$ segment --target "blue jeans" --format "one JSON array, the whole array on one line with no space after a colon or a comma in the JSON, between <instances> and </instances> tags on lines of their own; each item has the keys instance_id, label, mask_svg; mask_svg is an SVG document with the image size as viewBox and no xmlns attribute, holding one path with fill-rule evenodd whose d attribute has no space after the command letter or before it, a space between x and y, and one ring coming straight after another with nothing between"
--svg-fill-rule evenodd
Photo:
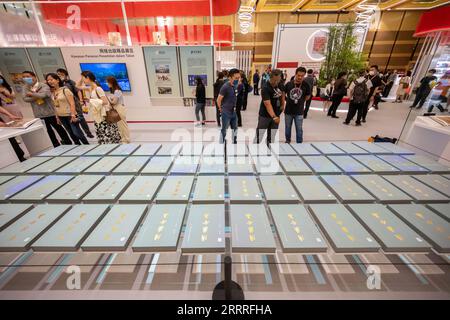
<instances>
[{"instance_id":1,"label":"blue jeans","mask_svg":"<svg viewBox=\"0 0 450 320\"><path fill-rule=\"evenodd\" d=\"M234 112L231 114L223 112L222 112L221 116L222 122L221 132L220 143L224 143L226 135L226 131L230 125L233 132L233 143L237 143L237 127L238 129L237 122L237 116L236 112L232 111Z\"/></svg>"},{"instance_id":2,"label":"blue jeans","mask_svg":"<svg viewBox=\"0 0 450 320\"><path fill-rule=\"evenodd\" d=\"M303 141L303 131L302 127L303 121L303 116L301 115L295 115L285 114L285 134L286 142L289 143L291 142L291 137L292 123L294 120L296 132L296 142L298 143L302 143Z\"/></svg>"},{"instance_id":3,"label":"blue jeans","mask_svg":"<svg viewBox=\"0 0 450 320\"><path fill-rule=\"evenodd\" d=\"M206 119L205 114L205 104L203 103L198 103L197 101L195 109L196 120L199 121L200 121L200 111L202 115L202 122L205 122Z\"/></svg>"}]
</instances>

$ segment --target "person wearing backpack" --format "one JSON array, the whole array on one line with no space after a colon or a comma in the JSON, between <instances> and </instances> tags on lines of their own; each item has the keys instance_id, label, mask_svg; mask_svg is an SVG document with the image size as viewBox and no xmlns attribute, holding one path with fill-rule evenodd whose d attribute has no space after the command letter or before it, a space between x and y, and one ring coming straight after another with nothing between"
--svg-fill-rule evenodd
<instances>
[{"instance_id":1,"label":"person wearing backpack","mask_svg":"<svg viewBox=\"0 0 450 320\"><path fill-rule=\"evenodd\" d=\"M75 144L80 145L81 143L85 144L89 144L89 143L80 127L80 122L76 110L74 97L71 91L66 87L64 85L62 81L56 73L50 73L46 75L47 84L52 88L52 99L56 112L58 122L64 127Z\"/></svg>"},{"instance_id":2,"label":"person wearing backpack","mask_svg":"<svg viewBox=\"0 0 450 320\"><path fill-rule=\"evenodd\" d=\"M359 77L350 84L349 89L349 93L348 95L350 98L349 108L346 119L342 124L348 125L353 119L357 113L356 126L361 126L361 120L366 102L369 95L370 89L372 85L371 81L365 78L365 71L361 70L359 73Z\"/></svg>"}]
</instances>

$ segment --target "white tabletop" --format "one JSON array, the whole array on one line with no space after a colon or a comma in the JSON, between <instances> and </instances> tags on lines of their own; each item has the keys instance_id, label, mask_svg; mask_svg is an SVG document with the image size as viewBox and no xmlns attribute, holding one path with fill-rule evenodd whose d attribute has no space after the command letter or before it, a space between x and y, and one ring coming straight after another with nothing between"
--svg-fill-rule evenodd
<instances>
[{"instance_id":1,"label":"white tabletop","mask_svg":"<svg viewBox=\"0 0 450 320\"><path fill-rule=\"evenodd\" d=\"M0 141L1 141L14 137L38 130L43 128L43 126L42 121L36 121L36 122L29 126L28 128L24 129L18 129L6 128L0 127Z\"/></svg>"},{"instance_id":2,"label":"white tabletop","mask_svg":"<svg viewBox=\"0 0 450 320\"><path fill-rule=\"evenodd\" d=\"M450 126L445 127L436 122L429 117L421 116L417 116L414 122L414 125L416 125L420 127L438 132L444 134L450 135Z\"/></svg>"}]
</instances>

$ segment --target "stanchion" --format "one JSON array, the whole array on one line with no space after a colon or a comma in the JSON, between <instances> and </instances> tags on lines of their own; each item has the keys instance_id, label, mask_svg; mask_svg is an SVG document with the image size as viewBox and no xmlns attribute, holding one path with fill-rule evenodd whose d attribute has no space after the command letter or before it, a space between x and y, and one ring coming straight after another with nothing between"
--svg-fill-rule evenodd
<instances>
[{"instance_id":1,"label":"stanchion","mask_svg":"<svg viewBox=\"0 0 450 320\"><path fill-rule=\"evenodd\" d=\"M241 287L235 282L231 280L232 276L232 260L230 256L226 256L224 259L224 268L225 280L218 283L213 291L212 300L243 300L245 299L243 291Z\"/></svg>"}]
</instances>

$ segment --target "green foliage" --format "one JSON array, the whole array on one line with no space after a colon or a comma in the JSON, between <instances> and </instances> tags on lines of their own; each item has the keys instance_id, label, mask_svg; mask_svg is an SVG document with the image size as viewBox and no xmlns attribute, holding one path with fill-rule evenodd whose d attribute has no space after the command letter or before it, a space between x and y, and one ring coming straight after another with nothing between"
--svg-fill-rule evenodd
<instances>
[{"instance_id":1,"label":"green foliage","mask_svg":"<svg viewBox=\"0 0 450 320\"><path fill-rule=\"evenodd\" d=\"M357 39L354 33L354 25L351 23L346 24L330 26L327 45L325 54L326 58L321 66L319 78L319 85L324 86L330 80L337 77L338 73L342 71L346 71L351 74L356 73L361 69L364 68L364 59L361 53L357 51L356 47L357 43Z\"/></svg>"}]
</instances>

